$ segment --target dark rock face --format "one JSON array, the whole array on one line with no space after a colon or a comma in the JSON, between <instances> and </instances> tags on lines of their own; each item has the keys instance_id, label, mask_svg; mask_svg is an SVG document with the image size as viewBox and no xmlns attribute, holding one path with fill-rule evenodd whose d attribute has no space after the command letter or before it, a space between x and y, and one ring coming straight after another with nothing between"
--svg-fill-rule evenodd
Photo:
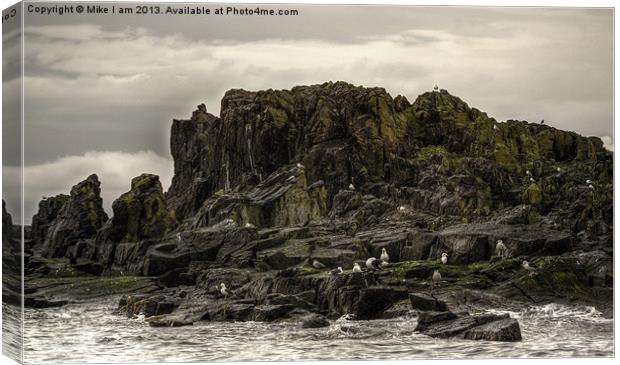
<instances>
[{"instance_id":1,"label":"dark rock face","mask_svg":"<svg viewBox=\"0 0 620 365\"><path fill-rule=\"evenodd\" d=\"M43 251L46 256L51 257L63 257L66 253L68 248L83 239L93 238L97 232L107 220L108 218L102 207L102 200L100 196L100 183L96 175L92 174L85 180L74 186L71 190L70 196L58 213L56 219L48 225L47 236L44 242Z\"/></svg>"},{"instance_id":2,"label":"dark rock face","mask_svg":"<svg viewBox=\"0 0 620 365\"><path fill-rule=\"evenodd\" d=\"M443 312L447 311L447 306L445 302L437 299L432 296L428 294L420 293L410 293L409 298L411 305L414 309L422 311L428 311Z\"/></svg>"},{"instance_id":3,"label":"dark rock face","mask_svg":"<svg viewBox=\"0 0 620 365\"><path fill-rule=\"evenodd\" d=\"M513 318L506 318L478 326L468 330L463 334L463 338L467 339L476 340L499 341L507 341L511 342L516 341L520 341L522 338L519 324L517 320Z\"/></svg>"},{"instance_id":4,"label":"dark rock face","mask_svg":"<svg viewBox=\"0 0 620 365\"><path fill-rule=\"evenodd\" d=\"M35 244L42 244L45 240L50 226L55 220L60 212L61 209L64 205L70 199L70 195L60 194L54 197L49 197L40 201L38 211L32 218L32 230L33 240Z\"/></svg>"},{"instance_id":5,"label":"dark rock face","mask_svg":"<svg viewBox=\"0 0 620 365\"><path fill-rule=\"evenodd\" d=\"M167 207L159 177L151 174L142 174L131 181L131 190L115 200L112 206L113 212L113 217L98 237L98 241L111 242L134 242L149 239L160 238L174 225L174 219Z\"/></svg>"},{"instance_id":6,"label":"dark rock face","mask_svg":"<svg viewBox=\"0 0 620 365\"><path fill-rule=\"evenodd\" d=\"M520 328L517 320L508 317L508 315L500 315L490 314L472 315L466 314L458 316L451 312L424 312L420 314L415 331L431 337L444 338L455 337L476 340L501 341L521 341L521 335Z\"/></svg>"}]
</instances>

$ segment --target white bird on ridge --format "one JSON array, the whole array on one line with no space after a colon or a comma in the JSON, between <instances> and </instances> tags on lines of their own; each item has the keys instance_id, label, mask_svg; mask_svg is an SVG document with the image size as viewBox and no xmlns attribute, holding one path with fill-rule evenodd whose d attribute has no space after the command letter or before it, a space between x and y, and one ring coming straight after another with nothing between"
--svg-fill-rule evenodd
<instances>
[{"instance_id":1,"label":"white bird on ridge","mask_svg":"<svg viewBox=\"0 0 620 365\"><path fill-rule=\"evenodd\" d=\"M382 248L382 251L380 256L380 260L384 263L389 263L390 258L388 253L386 249L387 248Z\"/></svg>"},{"instance_id":2,"label":"white bird on ridge","mask_svg":"<svg viewBox=\"0 0 620 365\"><path fill-rule=\"evenodd\" d=\"M448 258L448 254L444 252L443 254L442 252L441 260L442 264L447 264Z\"/></svg>"},{"instance_id":3,"label":"white bird on ridge","mask_svg":"<svg viewBox=\"0 0 620 365\"><path fill-rule=\"evenodd\" d=\"M354 263L354 265L352 271L354 273L361 273L362 271L361 267L360 267L359 263Z\"/></svg>"}]
</instances>

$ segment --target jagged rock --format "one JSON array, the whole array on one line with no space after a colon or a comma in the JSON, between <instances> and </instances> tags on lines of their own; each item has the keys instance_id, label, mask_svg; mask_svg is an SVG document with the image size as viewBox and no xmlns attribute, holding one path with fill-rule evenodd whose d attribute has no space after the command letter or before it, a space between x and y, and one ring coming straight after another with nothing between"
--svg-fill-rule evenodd
<instances>
[{"instance_id":1,"label":"jagged rock","mask_svg":"<svg viewBox=\"0 0 620 365\"><path fill-rule=\"evenodd\" d=\"M48 230L51 224L55 221L63 206L70 199L70 195L60 194L56 196L45 198L39 202L38 211L32 218L32 230L33 240L35 244L43 244L47 236Z\"/></svg>"},{"instance_id":2,"label":"jagged rock","mask_svg":"<svg viewBox=\"0 0 620 365\"><path fill-rule=\"evenodd\" d=\"M286 317L295 307L289 304L284 304L280 305L269 305L255 306L254 311L253 320L258 321L262 321L266 322L273 321Z\"/></svg>"},{"instance_id":3,"label":"jagged rock","mask_svg":"<svg viewBox=\"0 0 620 365\"><path fill-rule=\"evenodd\" d=\"M498 341L510 341L510 342L522 340L521 332L519 324L517 320L513 318L507 318L478 326L468 330L463 334L463 338L468 339L475 340Z\"/></svg>"},{"instance_id":4,"label":"jagged rock","mask_svg":"<svg viewBox=\"0 0 620 365\"><path fill-rule=\"evenodd\" d=\"M167 207L159 177L151 174L143 174L132 179L130 191L121 195L112 205L113 213L111 223L98 237L99 242L133 242L161 237L174 225L174 219Z\"/></svg>"},{"instance_id":5,"label":"jagged rock","mask_svg":"<svg viewBox=\"0 0 620 365\"><path fill-rule=\"evenodd\" d=\"M296 166L285 166L270 175L256 185L251 185L244 189L237 189L232 193L220 192L206 202L193 219L192 228L195 229L203 227L212 226L225 220L232 219L237 226L249 228L256 227L290 226L320 219L326 212L326 191L321 183L316 183L311 186L308 185L304 169Z\"/></svg>"},{"instance_id":6,"label":"jagged rock","mask_svg":"<svg viewBox=\"0 0 620 365\"><path fill-rule=\"evenodd\" d=\"M302 328L316 328L329 327L330 323L328 319L324 316L317 314L313 314L303 319Z\"/></svg>"},{"instance_id":7,"label":"jagged rock","mask_svg":"<svg viewBox=\"0 0 620 365\"><path fill-rule=\"evenodd\" d=\"M63 257L69 248L80 240L92 238L108 219L107 215L104 211L102 205L102 200L100 196L100 183L96 174L92 174L85 180L74 186L71 190L70 197L62 207L59 212L55 220L48 226L47 233L43 248L44 256L53 257Z\"/></svg>"},{"instance_id":8,"label":"jagged rock","mask_svg":"<svg viewBox=\"0 0 620 365\"><path fill-rule=\"evenodd\" d=\"M449 312L422 312L419 317L415 331L431 337L443 338L456 337L477 340L504 341L517 341L521 340L521 335L518 323L515 319L509 318L508 314L496 315L498 314L490 314L470 315L466 313L459 315Z\"/></svg>"},{"instance_id":9,"label":"jagged rock","mask_svg":"<svg viewBox=\"0 0 620 365\"><path fill-rule=\"evenodd\" d=\"M410 293L409 298L412 308L422 311L430 311L443 312L447 311L447 306L445 302L437 299L429 294L419 293Z\"/></svg>"},{"instance_id":10,"label":"jagged rock","mask_svg":"<svg viewBox=\"0 0 620 365\"><path fill-rule=\"evenodd\" d=\"M439 258L442 252L448 252L450 263L459 264L469 264L474 262L487 260L494 255L497 240L502 239L511 256L540 255L550 254L557 255L567 251L572 247L573 235L566 233L528 225L473 224L462 224L446 228L439 232L437 242L431 249L430 257Z\"/></svg>"}]
</instances>

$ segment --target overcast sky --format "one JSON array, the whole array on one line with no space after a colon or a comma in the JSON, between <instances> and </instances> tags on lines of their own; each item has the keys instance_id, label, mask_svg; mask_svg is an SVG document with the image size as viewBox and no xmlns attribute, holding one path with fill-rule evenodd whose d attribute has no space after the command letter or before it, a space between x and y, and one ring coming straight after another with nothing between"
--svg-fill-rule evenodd
<instances>
[{"instance_id":1,"label":"overcast sky","mask_svg":"<svg viewBox=\"0 0 620 365\"><path fill-rule=\"evenodd\" d=\"M497 8L306 6L294 6L301 14L295 17L169 16L30 16L26 18L25 110L26 218L35 213L39 198L69 191L70 187L95 171L102 181L104 204L109 212L112 201L129 188L131 178L145 172L159 174L166 189L172 176L172 163L169 152L169 130L172 118L188 118L198 103L204 102L211 113L219 114L221 96L230 88L244 88L249 90L290 88L296 85L342 80L358 85L383 87L394 96L401 94L412 100L436 84L499 120L516 119L545 122L559 128L602 137L611 147L613 122L613 37L613 11L604 9ZM2 81L7 91L19 85L18 73ZM3 68L11 70L10 60L3 60ZM14 166L19 162L9 159L4 162ZM16 174L18 170L9 168L4 173Z\"/></svg>"}]
</instances>

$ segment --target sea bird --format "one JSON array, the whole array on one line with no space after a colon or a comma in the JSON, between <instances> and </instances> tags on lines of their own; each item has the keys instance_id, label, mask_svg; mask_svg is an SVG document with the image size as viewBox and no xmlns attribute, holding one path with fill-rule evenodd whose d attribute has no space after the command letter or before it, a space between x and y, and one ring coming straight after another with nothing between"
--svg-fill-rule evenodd
<instances>
[{"instance_id":1,"label":"sea bird","mask_svg":"<svg viewBox=\"0 0 620 365\"><path fill-rule=\"evenodd\" d=\"M320 270L321 269L325 268L325 265L317 260L315 258L312 262L312 266L315 268Z\"/></svg>"},{"instance_id":2,"label":"sea bird","mask_svg":"<svg viewBox=\"0 0 620 365\"><path fill-rule=\"evenodd\" d=\"M390 258L388 253L387 252L386 248L382 248L382 251L380 256L380 260L384 263L389 263Z\"/></svg>"},{"instance_id":3,"label":"sea bird","mask_svg":"<svg viewBox=\"0 0 620 365\"><path fill-rule=\"evenodd\" d=\"M528 261L524 260L522 263L522 266L525 270L530 271L535 271L533 270L535 269L530 266Z\"/></svg>"},{"instance_id":4,"label":"sea bird","mask_svg":"<svg viewBox=\"0 0 620 365\"><path fill-rule=\"evenodd\" d=\"M349 190L353 190L354 192L355 188L355 187L351 182L348 187Z\"/></svg>"},{"instance_id":5,"label":"sea bird","mask_svg":"<svg viewBox=\"0 0 620 365\"><path fill-rule=\"evenodd\" d=\"M298 163L296 164L297 168L299 168L300 169L305 167L300 163Z\"/></svg>"},{"instance_id":6,"label":"sea bird","mask_svg":"<svg viewBox=\"0 0 620 365\"><path fill-rule=\"evenodd\" d=\"M344 271L343 271L342 267L338 267L337 269L334 269L330 271L330 274L333 275L338 275L343 274Z\"/></svg>"},{"instance_id":7,"label":"sea bird","mask_svg":"<svg viewBox=\"0 0 620 365\"><path fill-rule=\"evenodd\" d=\"M587 186L589 187L587 188L591 189L594 189L593 185L591 184Z\"/></svg>"},{"instance_id":8,"label":"sea bird","mask_svg":"<svg viewBox=\"0 0 620 365\"><path fill-rule=\"evenodd\" d=\"M496 244L495 252L497 256L501 257L505 257L507 253L507 248L504 244L502 240L498 240Z\"/></svg>"},{"instance_id":9,"label":"sea bird","mask_svg":"<svg viewBox=\"0 0 620 365\"><path fill-rule=\"evenodd\" d=\"M530 170L526 170L526 174L527 176L531 176L532 175Z\"/></svg>"},{"instance_id":10,"label":"sea bird","mask_svg":"<svg viewBox=\"0 0 620 365\"><path fill-rule=\"evenodd\" d=\"M590 184L593 182L591 180L587 179L586 182L586 184Z\"/></svg>"},{"instance_id":11,"label":"sea bird","mask_svg":"<svg viewBox=\"0 0 620 365\"><path fill-rule=\"evenodd\" d=\"M252 223L247 222L245 225L245 228L255 228L255 224L254 226Z\"/></svg>"},{"instance_id":12,"label":"sea bird","mask_svg":"<svg viewBox=\"0 0 620 365\"><path fill-rule=\"evenodd\" d=\"M403 206L401 206L398 208L400 212L403 212L407 209Z\"/></svg>"},{"instance_id":13,"label":"sea bird","mask_svg":"<svg viewBox=\"0 0 620 365\"><path fill-rule=\"evenodd\" d=\"M448 258L448 254L444 252L441 256L441 260L442 264L447 264Z\"/></svg>"},{"instance_id":14,"label":"sea bird","mask_svg":"<svg viewBox=\"0 0 620 365\"><path fill-rule=\"evenodd\" d=\"M180 232L178 232L176 238L177 236L177 241L179 244L182 243L182 237Z\"/></svg>"},{"instance_id":15,"label":"sea bird","mask_svg":"<svg viewBox=\"0 0 620 365\"><path fill-rule=\"evenodd\" d=\"M359 263L354 263L352 271L354 273L361 273L362 271L361 267L360 267Z\"/></svg>"},{"instance_id":16,"label":"sea bird","mask_svg":"<svg viewBox=\"0 0 620 365\"><path fill-rule=\"evenodd\" d=\"M556 170L557 172L561 172L561 168L559 167L557 167Z\"/></svg>"},{"instance_id":17,"label":"sea bird","mask_svg":"<svg viewBox=\"0 0 620 365\"><path fill-rule=\"evenodd\" d=\"M436 285L437 286L441 280L442 279L441 275L438 270L434 270L431 280L431 293L434 289Z\"/></svg>"},{"instance_id":18,"label":"sea bird","mask_svg":"<svg viewBox=\"0 0 620 365\"><path fill-rule=\"evenodd\" d=\"M535 179L531 177L530 177L529 181L533 183L534 181L535 183Z\"/></svg>"},{"instance_id":19,"label":"sea bird","mask_svg":"<svg viewBox=\"0 0 620 365\"><path fill-rule=\"evenodd\" d=\"M227 288L225 284L224 283L220 283L219 290L220 294L226 298L229 296L229 293Z\"/></svg>"}]
</instances>

